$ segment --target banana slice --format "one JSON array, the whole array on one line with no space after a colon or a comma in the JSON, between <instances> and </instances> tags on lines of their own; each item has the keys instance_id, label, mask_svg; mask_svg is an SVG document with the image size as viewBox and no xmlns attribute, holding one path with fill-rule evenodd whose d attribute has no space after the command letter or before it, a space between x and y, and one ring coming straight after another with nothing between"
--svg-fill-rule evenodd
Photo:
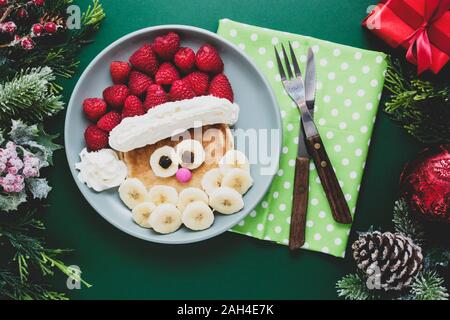
<instances>
[{"instance_id":1,"label":"banana slice","mask_svg":"<svg viewBox=\"0 0 450 320\"><path fill-rule=\"evenodd\" d=\"M201 184L204 191L209 195L215 190L221 186L222 184L223 175L220 169L219 168L215 168L210 170L205 173L202 179Z\"/></svg>"},{"instance_id":2,"label":"banana slice","mask_svg":"<svg viewBox=\"0 0 450 320\"><path fill-rule=\"evenodd\" d=\"M223 157L219 162L219 167L223 174L227 173L228 170L235 168L244 169L242 170L250 171L249 163L247 157L241 152L237 150L229 150Z\"/></svg>"},{"instance_id":3,"label":"banana slice","mask_svg":"<svg viewBox=\"0 0 450 320\"><path fill-rule=\"evenodd\" d=\"M204 230L209 228L213 224L214 220L214 215L212 211L208 205L201 201L194 201L186 206L182 214L182 221L185 226L190 229L196 231Z\"/></svg>"},{"instance_id":4,"label":"banana slice","mask_svg":"<svg viewBox=\"0 0 450 320\"><path fill-rule=\"evenodd\" d=\"M159 148L153 152L150 158L150 165L152 169L154 174L159 177L166 178L175 175L178 169L179 159L175 150L175 149L169 146L164 146Z\"/></svg>"},{"instance_id":5,"label":"banana slice","mask_svg":"<svg viewBox=\"0 0 450 320\"><path fill-rule=\"evenodd\" d=\"M162 204L170 203L176 205L178 201L178 194L176 189L172 187L163 185L156 185L150 189L148 193L149 199L152 202L157 206L161 205Z\"/></svg>"},{"instance_id":6,"label":"banana slice","mask_svg":"<svg viewBox=\"0 0 450 320\"><path fill-rule=\"evenodd\" d=\"M119 195L121 199L128 208L132 209L139 204L148 201L148 195L147 190L144 184L139 180L135 178L128 178L121 184L118 190L119 191Z\"/></svg>"},{"instance_id":7,"label":"banana slice","mask_svg":"<svg viewBox=\"0 0 450 320\"><path fill-rule=\"evenodd\" d=\"M245 194L252 185L253 184L253 180L249 172L245 170L237 168L235 168L227 171L222 180L222 186L231 188L237 190L241 194Z\"/></svg>"},{"instance_id":8,"label":"banana slice","mask_svg":"<svg viewBox=\"0 0 450 320\"><path fill-rule=\"evenodd\" d=\"M179 195L178 203L177 206L182 213L186 207L186 206L195 201L199 201L208 204L208 197L206 193L202 190L197 188L190 187L192 188L187 188L181 191Z\"/></svg>"},{"instance_id":9,"label":"banana slice","mask_svg":"<svg viewBox=\"0 0 450 320\"><path fill-rule=\"evenodd\" d=\"M181 214L174 204L168 203L157 206L150 216L149 221L150 226L157 232L162 234L166 234L174 232L179 229L182 223Z\"/></svg>"},{"instance_id":10,"label":"banana slice","mask_svg":"<svg viewBox=\"0 0 450 320\"><path fill-rule=\"evenodd\" d=\"M221 187L215 190L214 190L209 199L209 205L216 211L223 214L232 214L237 212L241 210L244 206L242 195L234 189L227 187Z\"/></svg>"},{"instance_id":11,"label":"banana slice","mask_svg":"<svg viewBox=\"0 0 450 320\"><path fill-rule=\"evenodd\" d=\"M177 155L180 160L180 163L182 167L192 170L197 168L201 166L201 165L205 160L205 152L202 145L198 140L187 139L180 142L176 147L176 151Z\"/></svg>"},{"instance_id":12,"label":"banana slice","mask_svg":"<svg viewBox=\"0 0 450 320\"><path fill-rule=\"evenodd\" d=\"M139 225L144 228L151 228L150 224L149 223L149 217L156 207L153 203L149 202L143 202L134 207L132 211L133 220Z\"/></svg>"}]
</instances>

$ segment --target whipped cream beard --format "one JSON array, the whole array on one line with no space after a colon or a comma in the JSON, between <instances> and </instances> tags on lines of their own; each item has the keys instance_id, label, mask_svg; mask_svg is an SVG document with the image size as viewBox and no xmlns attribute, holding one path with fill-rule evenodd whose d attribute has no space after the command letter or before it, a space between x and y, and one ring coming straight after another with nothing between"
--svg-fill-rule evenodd
<instances>
[{"instance_id":1,"label":"whipped cream beard","mask_svg":"<svg viewBox=\"0 0 450 320\"><path fill-rule=\"evenodd\" d=\"M181 133L189 129L209 125L222 123L232 126L237 122L239 115L239 106L226 99L209 96L201 96L192 99L166 103L149 110L145 115L126 118L110 132L109 141L110 146L114 149L121 152L127 152L131 150L153 144L159 141Z\"/></svg>"},{"instance_id":2,"label":"whipped cream beard","mask_svg":"<svg viewBox=\"0 0 450 320\"><path fill-rule=\"evenodd\" d=\"M88 187L93 189L98 192L100 192L118 186L126 179L128 171L125 163L118 159L118 157L115 151L111 149L103 149L89 153L85 147L80 154L81 161L74 166L79 171L78 178L80 182L85 183Z\"/></svg>"}]
</instances>

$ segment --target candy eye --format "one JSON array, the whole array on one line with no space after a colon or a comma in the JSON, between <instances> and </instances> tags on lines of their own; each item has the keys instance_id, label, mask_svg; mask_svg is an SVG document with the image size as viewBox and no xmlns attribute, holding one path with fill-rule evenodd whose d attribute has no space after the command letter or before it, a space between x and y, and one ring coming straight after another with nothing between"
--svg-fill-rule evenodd
<instances>
[{"instance_id":1,"label":"candy eye","mask_svg":"<svg viewBox=\"0 0 450 320\"><path fill-rule=\"evenodd\" d=\"M168 146L164 146L154 151L150 158L150 165L153 171L156 176L166 178L175 175L178 169L179 162L177 154L174 148Z\"/></svg>"},{"instance_id":2,"label":"candy eye","mask_svg":"<svg viewBox=\"0 0 450 320\"><path fill-rule=\"evenodd\" d=\"M180 161L182 167L187 168L191 170L195 169L201 166L201 165L205 160L205 152L201 143L196 140L188 139L179 143L176 147L176 152Z\"/></svg>"}]
</instances>

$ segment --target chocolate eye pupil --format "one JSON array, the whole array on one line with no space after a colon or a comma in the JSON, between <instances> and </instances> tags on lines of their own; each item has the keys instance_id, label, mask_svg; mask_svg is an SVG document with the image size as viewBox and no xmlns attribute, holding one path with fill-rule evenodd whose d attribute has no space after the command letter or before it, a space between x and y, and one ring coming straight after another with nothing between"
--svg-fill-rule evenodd
<instances>
[{"instance_id":1,"label":"chocolate eye pupil","mask_svg":"<svg viewBox=\"0 0 450 320\"><path fill-rule=\"evenodd\" d=\"M172 160L167 156L162 156L159 160L159 164L162 168L166 169L170 167L172 164Z\"/></svg>"},{"instance_id":2,"label":"chocolate eye pupil","mask_svg":"<svg viewBox=\"0 0 450 320\"><path fill-rule=\"evenodd\" d=\"M190 164L194 163L194 153L190 151L184 151L182 155L182 162L185 163Z\"/></svg>"}]
</instances>

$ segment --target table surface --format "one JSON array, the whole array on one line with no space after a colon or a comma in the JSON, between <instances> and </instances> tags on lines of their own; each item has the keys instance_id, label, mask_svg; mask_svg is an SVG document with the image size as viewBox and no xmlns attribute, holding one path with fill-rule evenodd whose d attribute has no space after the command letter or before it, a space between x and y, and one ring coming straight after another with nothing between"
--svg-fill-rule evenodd
<instances>
[{"instance_id":1,"label":"table surface","mask_svg":"<svg viewBox=\"0 0 450 320\"><path fill-rule=\"evenodd\" d=\"M116 229L95 212L84 199L72 179L64 152L60 150L55 157L55 166L47 173L53 189L49 198L50 207L46 210L47 232L50 246L73 248L74 252L67 254L64 259L66 263L80 266L84 277L93 287L68 291L64 275L58 275L51 280L56 289L67 292L74 299L336 299L335 282L355 269L350 255L342 259L304 250L292 253L286 247L229 232L205 242L178 246L159 245L136 239ZM385 51L389 49L360 26L371 0L264 0L190 0L151 1L141 0L122 0L118 1L102 1L107 17L94 42L82 51L79 71L75 77L64 82L64 94L67 101L82 71L99 52L113 41L131 32L145 27L164 24L185 24L216 31L219 19L227 18L246 23L315 37L356 47ZM392 206L397 196L398 177L403 166L422 146L391 121L380 111L375 127L351 235L352 240L356 237L356 231L365 231L372 225L391 229ZM61 133L60 143L63 141L64 111L49 123L49 131ZM90 1L77 1L84 8Z\"/></svg>"}]
</instances>

